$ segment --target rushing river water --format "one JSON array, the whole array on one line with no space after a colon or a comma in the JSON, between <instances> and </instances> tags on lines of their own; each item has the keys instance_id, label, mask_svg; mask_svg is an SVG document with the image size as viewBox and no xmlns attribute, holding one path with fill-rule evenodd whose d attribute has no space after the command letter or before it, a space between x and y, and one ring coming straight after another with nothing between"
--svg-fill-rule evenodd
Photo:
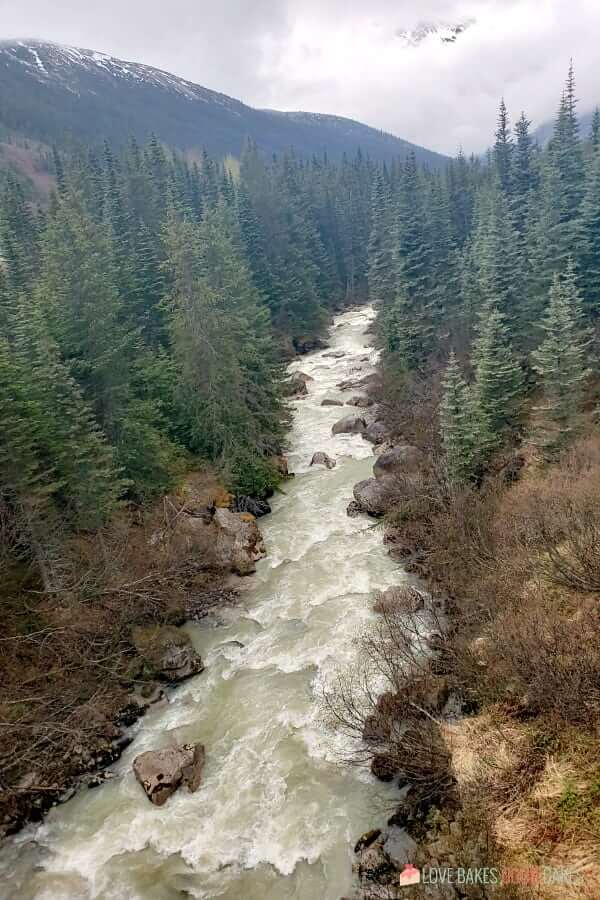
<instances>
[{"instance_id":1,"label":"rushing river water","mask_svg":"<svg viewBox=\"0 0 600 900\"><path fill-rule=\"evenodd\" d=\"M216 624L186 626L205 661L206 671L172 692L169 704L158 704L134 727L135 739L113 770L120 776L95 791L84 789L68 803L53 810L41 826L28 828L0 851L0 897L4 900L168 900L185 897L235 900L339 900L351 887L352 844L381 812L390 791L363 769L341 764L342 738L328 731L319 697L340 666L352 665L357 653L356 637L369 625L373 593L404 577L382 547L381 533L367 518L348 518L345 511L356 482L371 475L372 447L358 435L331 436L332 424L353 408L321 407L323 397L349 398L335 387L339 381L369 372L375 358L365 333L374 313L368 307L337 316L328 351L311 354L291 366L313 376L308 397L297 401L290 441L289 468L297 474L273 502L273 514L260 523L269 550L239 608L224 615ZM133 757L145 750L201 739L208 753L201 787L195 795L181 789L161 808L151 806L130 770ZM310 467L311 456L321 449L337 459L337 468ZM325 355L344 350L341 359Z\"/></svg>"}]
</instances>

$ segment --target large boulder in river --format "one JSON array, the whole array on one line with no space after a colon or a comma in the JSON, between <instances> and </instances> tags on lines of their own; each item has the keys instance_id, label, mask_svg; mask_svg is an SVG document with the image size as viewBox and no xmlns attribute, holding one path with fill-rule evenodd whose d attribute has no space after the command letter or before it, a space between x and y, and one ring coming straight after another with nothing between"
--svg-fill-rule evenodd
<instances>
[{"instance_id":1,"label":"large boulder in river","mask_svg":"<svg viewBox=\"0 0 600 900\"><path fill-rule=\"evenodd\" d=\"M217 509L209 522L202 518L187 516L179 516L174 523L172 539L176 544L180 552L192 557L198 557L205 568L245 575L252 574L256 569L256 562L266 555L263 539L254 517L249 513L236 513L226 509Z\"/></svg>"},{"instance_id":2,"label":"large boulder in river","mask_svg":"<svg viewBox=\"0 0 600 900\"><path fill-rule=\"evenodd\" d=\"M170 682L177 682L202 672L204 667L201 658L192 645L189 635L177 627L153 625L134 627L132 631L132 642L143 662L146 674L153 678L157 678Z\"/></svg>"},{"instance_id":3,"label":"large boulder in river","mask_svg":"<svg viewBox=\"0 0 600 900\"><path fill-rule=\"evenodd\" d=\"M384 481L371 478L360 482L355 485L353 492L356 503L362 512L374 517L382 517L387 512L390 502L389 486Z\"/></svg>"},{"instance_id":4,"label":"large boulder in river","mask_svg":"<svg viewBox=\"0 0 600 900\"><path fill-rule=\"evenodd\" d=\"M320 405L323 407L340 407L344 406L344 402L341 400L333 398L324 398Z\"/></svg>"},{"instance_id":5,"label":"large boulder in river","mask_svg":"<svg viewBox=\"0 0 600 900\"><path fill-rule=\"evenodd\" d=\"M367 428L366 422L364 418L358 415L353 414L345 417L335 423L332 429L332 433L335 435L342 434L364 434Z\"/></svg>"},{"instance_id":6,"label":"large boulder in river","mask_svg":"<svg viewBox=\"0 0 600 900\"><path fill-rule=\"evenodd\" d=\"M424 457L422 453L417 447L407 444L396 446L386 450L379 455L373 467L373 473L377 479L392 475L403 474L407 472L414 471L419 465Z\"/></svg>"},{"instance_id":7,"label":"large boulder in river","mask_svg":"<svg viewBox=\"0 0 600 900\"><path fill-rule=\"evenodd\" d=\"M285 384L285 392L288 397L299 397L307 395L308 391L307 386L308 381L313 380L309 377L299 372L294 372Z\"/></svg>"},{"instance_id":8,"label":"large boulder in river","mask_svg":"<svg viewBox=\"0 0 600 900\"><path fill-rule=\"evenodd\" d=\"M181 784L186 784L191 793L199 789L205 758L205 750L201 742L145 752L134 758L133 769L136 778L143 788L149 800L157 806L162 806Z\"/></svg>"},{"instance_id":9,"label":"large boulder in river","mask_svg":"<svg viewBox=\"0 0 600 900\"><path fill-rule=\"evenodd\" d=\"M318 452L314 454L310 466L318 465L322 465L329 469L333 469L336 465L336 460L331 458L329 455L323 452Z\"/></svg>"}]
</instances>

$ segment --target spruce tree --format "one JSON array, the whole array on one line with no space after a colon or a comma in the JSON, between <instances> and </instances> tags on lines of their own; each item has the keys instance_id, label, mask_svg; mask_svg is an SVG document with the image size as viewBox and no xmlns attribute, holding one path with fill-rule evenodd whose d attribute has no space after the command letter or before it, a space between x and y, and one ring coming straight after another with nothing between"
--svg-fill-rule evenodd
<instances>
[{"instance_id":1,"label":"spruce tree","mask_svg":"<svg viewBox=\"0 0 600 900\"><path fill-rule=\"evenodd\" d=\"M582 289L585 313L596 321L600 315L600 153L595 153L590 163L584 199L581 208L581 216L579 222L579 240L577 246L577 269L581 273L580 282Z\"/></svg>"},{"instance_id":2,"label":"spruce tree","mask_svg":"<svg viewBox=\"0 0 600 900\"><path fill-rule=\"evenodd\" d=\"M600 108L597 106L594 111L592 121L590 135L590 140L594 153L600 145Z\"/></svg>"},{"instance_id":3,"label":"spruce tree","mask_svg":"<svg viewBox=\"0 0 600 900\"><path fill-rule=\"evenodd\" d=\"M494 149L494 161L501 189L506 194L510 193L512 186L512 181L511 177L514 148L506 105L503 97L500 104Z\"/></svg>"},{"instance_id":4,"label":"spruce tree","mask_svg":"<svg viewBox=\"0 0 600 900\"><path fill-rule=\"evenodd\" d=\"M393 297L395 276L394 271L391 218L391 205L389 189L380 171L377 171L374 178L372 191L371 208L371 229L368 247L368 271L369 295L372 301L380 301L385 305L389 303Z\"/></svg>"},{"instance_id":5,"label":"spruce tree","mask_svg":"<svg viewBox=\"0 0 600 900\"><path fill-rule=\"evenodd\" d=\"M475 371L474 398L476 406L480 437L479 442L484 457L495 451L516 427L520 418L523 396L523 375L511 349L509 332L502 314L494 303L489 303L482 312L479 328L479 334L473 349L473 363Z\"/></svg>"},{"instance_id":6,"label":"spruce tree","mask_svg":"<svg viewBox=\"0 0 600 900\"><path fill-rule=\"evenodd\" d=\"M451 351L443 382L442 399L440 405L440 428L442 443L444 449L446 470L449 482L456 487L474 480L477 466L477 443L476 426L471 392L463 376L454 351Z\"/></svg>"},{"instance_id":7,"label":"spruce tree","mask_svg":"<svg viewBox=\"0 0 600 900\"><path fill-rule=\"evenodd\" d=\"M537 179L534 167L533 142L529 130L531 124L523 112L515 126L516 144L512 155L511 182L511 206L514 224L520 235L524 235L530 211L530 207Z\"/></svg>"},{"instance_id":8,"label":"spruce tree","mask_svg":"<svg viewBox=\"0 0 600 900\"><path fill-rule=\"evenodd\" d=\"M586 363L590 341L584 322L581 300L574 269L571 264L564 276L556 275L550 290L548 307L541 324L544 337L538 349L532 354L533 364L539 378L543 399L537 409L537 428L532 440L547 454L551 455L564 447L572 439L586 381L590 373Z\"/></svg>"}]
</instances>

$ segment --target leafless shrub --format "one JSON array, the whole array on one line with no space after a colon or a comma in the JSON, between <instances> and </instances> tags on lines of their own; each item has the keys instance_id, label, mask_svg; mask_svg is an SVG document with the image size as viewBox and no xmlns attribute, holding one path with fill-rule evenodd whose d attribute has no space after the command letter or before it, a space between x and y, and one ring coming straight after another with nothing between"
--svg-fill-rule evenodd
<instances>
[{"instance_id":1,"label":"leafless shrub","mask_svg":"<svg viewBox=\"0 0 600 900\"><path fill-rule=\"evenodd\" d=\"M435 609L417 613L408 613L386 607L374 629L362 638L359 666L339 673L335 687L323 696L330 720L336 727L353 739L353 751L351 761L370 762L373 773L384 781L399 776L401 781L421 784L435 794L452 782L449 769L450 757L439 728L438 716L448 694L440 691L440 677L433 674L430 665L434 633L438 636L444 625Z\"/></svg>"}]
</instances>

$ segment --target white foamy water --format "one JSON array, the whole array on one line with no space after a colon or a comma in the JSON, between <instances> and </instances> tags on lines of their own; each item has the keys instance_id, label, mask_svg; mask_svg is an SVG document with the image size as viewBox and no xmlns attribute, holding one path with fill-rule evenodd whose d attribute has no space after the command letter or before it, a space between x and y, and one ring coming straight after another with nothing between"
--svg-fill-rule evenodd
<instances>
[{"instance_id":1,"label":"white foamy water","mask_svg":"<svg viewBox=\"0 0 600 900\"><path fill-rule=\"evenodd\" d=\"M291 367L312 376L308 398L297 401L290 441L290 469L296 473L273 503L273 514L260 521L268 551L240 608L217 624L186 626L205 661L206 671L172 692L169 704L153 708L134 728L136 739L113 769L120 777L95 790L82 790L72 801L52 811L42 826L28 828L0 851L0 898L14 900L166 900L184 897L233 900L338 900L352 886L352 844L381 814L391 792L363 769L342 764L343 739L327 729L320 700L321 689L357 657L357 638L373 618L372 593L405 578L383 549L380 531L370 520L345 516L355 482L371 475L372 447L358 435L331 436L332 425L353 407L320 407L323 397L349 398L356 390L341 394L336 383L369 373L376 358L365 334L374 312L364 307L337 316L331 335L331 349L295 361ZM140 751L199 739L206 745L207 759L201 788L193 795L182 789L158 809L150 804L131 773L131 762ZM338 460L335 470L309 466L315 451L324 451ZM346 352L339 360L326 356L333 351Z\"/></svg>"}]
</instances>

